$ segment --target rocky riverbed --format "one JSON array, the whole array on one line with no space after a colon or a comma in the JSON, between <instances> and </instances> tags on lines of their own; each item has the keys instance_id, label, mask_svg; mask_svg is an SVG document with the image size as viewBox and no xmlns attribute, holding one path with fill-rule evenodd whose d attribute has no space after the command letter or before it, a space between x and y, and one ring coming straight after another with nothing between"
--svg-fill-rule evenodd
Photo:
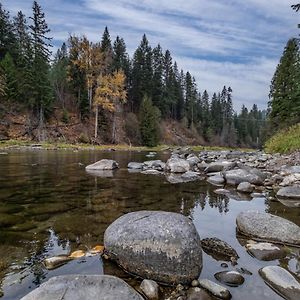
<instances>
[{"instance_id":1,"label":"rocky riverbed","mask_svg":"<svg viewBox=\"0 0 300 300\"><path fill-rule=\"evenodd\" d=\"M117 276L99 277L79 276L55 277L24 297L24 299L63 299L85 299L85 294L98 296L104 291L107 299L117 299L119 294L121 299L166 299L170 300L215 299L237 299L235 289L249 289L253 276L260 276L261 283L265 282L265 294L269 290L286 299L299 299L300 295L300 265L290 268L285 264L292 256L299 264L300 230L299 225L278 215L254 210L249 205L243 210L243 201L250 201L256 199L282 205L288 209L299 211L300 166L298 153L288 156L270 155L259 152L218 151L194 153L188 148L181 148L169 153L164 160L154 159L157 153L149 153L148 160L128 162L128 174L150 178L155 177L157 182L166 182L175 187L184 186L187 191L192 183L201 185L206 181L216 196L220 195L221 199L236 199L241 208L235 218L235 222L229 230L236 233L241 247L236 248L236 244L229 243L226 236L215 236L211 234L210 226L214 226L213 220L199 235L198 224L191 213L188 218L184 214L165 211L163 203L161 210L150 211L141 209L133 213L126 213L112 219L104 234L104 248L94 252L81 250L62 256L50 256L43 262L47 268L47 262L55 263L53 269L57 270L84 257L96 256L104 260L116 262L119 268L138 278L140 283L131 287ZM108 182L124 170L124 165L117 160L107 159L98 161L85 169L89 177L99 178ZM219 267L212 272L203 274L202 267L213 259ZM246 255L252 258L247 265L243 259ZM81 293L76 294L76 286L81 288ZM51 291L58 292L51 298ZM278 260L279 266L273 266ZM227 213L225 208L220 213Z\"/></svg>"}]
</instances>

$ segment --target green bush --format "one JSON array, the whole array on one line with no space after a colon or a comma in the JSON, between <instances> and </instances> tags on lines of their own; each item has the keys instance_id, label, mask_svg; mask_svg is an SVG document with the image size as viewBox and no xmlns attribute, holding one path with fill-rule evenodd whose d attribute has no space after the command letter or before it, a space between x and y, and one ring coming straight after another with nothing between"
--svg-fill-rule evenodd
<instances>
[{"instance_id":1,"label":"green bush","mask_svg":"<svg viewBox=\"0 0 300 300\"><path fill-rule=\"evenodd\" d=\"M273 152L280 153L288 153L300 150L300 123L297 124L293 126L292 126L287 129L280 131L268 140L265 145L265 150L266 152L275 153Z\"/></svg>"}]
</instances>

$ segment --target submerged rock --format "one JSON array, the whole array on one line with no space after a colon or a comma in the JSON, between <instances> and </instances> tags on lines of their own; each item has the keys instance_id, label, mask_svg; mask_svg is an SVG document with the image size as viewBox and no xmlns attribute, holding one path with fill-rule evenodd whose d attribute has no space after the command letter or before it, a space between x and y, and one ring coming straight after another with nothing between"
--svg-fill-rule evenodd
<instances>
[{"instance_id":1,"label":"submerged rock","mask_svg":"<svg viewBox=\"0 0 300 300\"><path fill-rule=\"evenodd\" d=\"M278 266L268 266L259 270L259 273L266 283L279 294L286 299L293 300L300 300L300 282L289 272L283 268Z\"/></svg>"},{"instance_id":2,"label":"submerged rock","mask_svg":"<svg viewBox=\"0 0 300 300\"><path fill-rule=\"evenodd\" d=\"M179 283L188 284L193 280L199 277L202 267L202 255L200 238L191 220L181 214L157 211L141 211L126 214L121 217L111 224L105 232L104 239L105 248L110 258L114 260L126 270L141 277L169 284Z\"/></svg>"},{"instance_id":3,"label":"submerged rock","mask_svg":"<svg viewBox=\"0 0 300 300\"><path fill-rule=\"evenodd\" d=\"M217 297L223 299L231 299L232 296L231 295L230 291L226 288L210 280L206 279L201 279L199 282L201 287L207 290L212 294Z\"/></svg>"},{"instance_id":4,"label":"submerged rock","mask_svg":"<svg viewBox=\"0 0 300 300\"><path fill-rule=\"evenodd\" d=\"M148 299L153 300L158 300L159 298L159 288L158 284L154 281L152 280L144 279L141 284L140 287L141 290Z\"/></svg>"},{"instance_id":5,"label":"submerged rock","mask_svg":"<svg viewBox=\"0 0 300 300\"><path fill-rule=\"evenodd\" d=\"M190 182L203 179L199 175L199 173L190 171L187 172L182 174L176 174L172 173L167 175L166 178L168 181L169 182L173 184L184 183Z\"/></svg>"},{"instance_id":6,"label":"submerged rock","mask_svg":"<svg viewBox=\"0 0 300 300\"><path fill-rule=\"evenodd\" d=\"M269 243L251 243L246 245L246 248L249 253L256 258L260 260L267 261L269 261L285 257L286 256L286 252L282 247Z\"/></svg>"},{"instance_id":7,"label":"submerged rock","mask_svg":"<svg viewBox=\"0 0 300 300\"><path fill-rule=\"evenodd\" d=\"M65 264L73 259L73 258L66 255L58 255L60 256L49 257L51 258L46 258L43 263L44 263L45 267L49 270L51 270L59 267Z\"/></svg>"},{"instance_id":8,"label":"submerged rock","mask_svg":"<svg viewBox=\"0 0 300 300\"><path fill-rule=\"evenodd\" d=\"M194 287L189 289L187 295L187 300L213 300L213 297L206 292L205 290L198 287Z\"/></svg>"},{"instance_id":9,"label":"submerged rock","mask_svg":"<svg viewBox=\"0 0 300 300\"><path fill-rule=\"evenodd\" d=\"M238 230L243 234L254 238L258 238L265 241L276 242L293 245L300 246L300 227L290 221L277 216L266 213L253 211L249 211L247 212L241 212L237 217L236 222Z\"/></svg>"},{"instance_id":10,"label":"submerged rock","mask_svg":"<svg viewBox=\"0 0 300 300\"><path fill-rule=\"evenodd\" d=\"M166 170L172 173L184 173L190 170L190 165L188 161L187 160L175 157L172 157L167 161L166 166Z\"/></svg>"},{"instance_id":11,"label":"submerged rock","mask_svg":"<svg viewBox=\"0 0 300 300\"><path fill-rule=\"evenodd\" d=\"M226 285L235 287L240 285L243 284L245 279L244 278L241 274L235 271L223 271L215 274L214 277L219 281L226 284Z\"/></svg>"},{"instance_id":12,"label":"submerged rock","mask_svg":"<svg viewBox=\"0 0 300 300\"><path fill-rule=\"evenodd\" d=\"M107 275L64 275L50 278L48 281L42 284L36 289L21 299L22 300L75 300L84 300L97 299L114 300L118 299L127 300L143 300L142 296L140 295L124 281L116 277Z\"/></svg>"},{"instance_id":13,"label":"submerged rock","mask_svg":"<svg viewBox=\"0 0 300 300\"><path fill-rule=\"evenodd\" d=\"M290 199L300 200L300 185L293 185L295 186L290 186L281 188L277 193L277 197L279 198L283 198Z\"/></svg>"},{"instance_id":14,"label":"submerged rock","mask_svg":"<svg viewBox=\"0 0 300 300\"><path fill-rule=\"evenodd\" d=\"M240 258L239 257L236 251L227 243L226 242L214 237L215 238L206 238L201 240L201 245L203 250L209 255L218 260L232 261L231 260L232 256L236 259Z\"/></svg>"},{"instance_id":15,"label":"submerged rock","mask_svg":"<svg viewBox=\"0 0 300 300\"><path fill-rule=\"evenodd\" d=\"M86 170L112 170L118 168L118 163L116 161L107 159L103 159L99 161L98 161L93 164L86 166Z\"/></svg>"},{"instance_id":16,"label":"submerged rock","mask_svg":"<svg viewBox=\"0 0 300 300\"><path fill-rule=\"evenodd\" d=\"M164 171L165 167L166 164L160 160L152 160L148 161L145 161L143 164L142 170L143 169L144 170L154 169L152 170Z\"/></svg>"}]
</instances>

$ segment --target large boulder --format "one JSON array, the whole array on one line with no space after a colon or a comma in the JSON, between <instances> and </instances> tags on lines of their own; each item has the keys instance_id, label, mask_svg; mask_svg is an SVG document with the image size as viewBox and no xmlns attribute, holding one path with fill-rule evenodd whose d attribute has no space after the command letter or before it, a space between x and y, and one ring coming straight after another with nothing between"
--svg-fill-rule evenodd
<instances>
[{"instance_id":1,"label":"large boulder","mask_svg":"<svg viewBox=\"0 0 300 300\"><path fill-rule=\"evenodd\" d=\"M206 173L217 172L219 172L225 170L229 170L235 167L236 166L236 162L226 161L215 161L217 162L213 162L208 165L205 170Z\"/></svg>"},{"instance_id":2,"label":"large boulder","mask_svg":"<svg viewBox=\"0 0 300 300\"><path fill-rule=\"evenodd\" d=\"M149 161L145 161L143 164L143 170L147 170L152 169L160 171L162 171L166 168L165 167L166 164L160 160L151 160Z\"/></svg>"},{"instance_id":3,"label":"large boulder","mask_svg":"<svg viewBox=\"0 0 300 300\"><path fill-rule=\"evenodd\" d=\"M277 216L262 212L250 211L245 212L241 212L237 217L236 222L238 231L245 235L260 239L265 241L276 242L293 245L300 246L300 227L292 222Z\"/></svg>"},{"instance_id":4,"label":"large boulder","mask_svg":"<svg viewBox=\"0 0 300 300\"><path fill-rule=\"evenodd\" d=\"M199 174L198 172L189 171L181 174L171 173L166 176L167 181L171 183L172 184L185 183L194 181L203 179Z\"/></svg>"},{"instance_id":5,"label":"large boulder","mask_svg":"<svg viewBox=\"0 0 300 300\"><path fill-rule=\"evenodd\" d=\"M254 189L254 187L251 183L247 182L242 182L237 186L237 190L238 192L247 193L252 193Z\"/></svg>"},{"instance_id":6,"label":"large boulder","mask_svg":"<svg viewBox=\"0 0 300 300\"><path fill-rule=\"evenodd\" d=\"M116 161L107 159L103 159L99 161L98 161L93 164L86 166L86 170L113 170L117 168L118 168L118 163Z\"/></svg>"},{"instance_id":7,"label":"large boulder","mask_svg":"<svg viewBox=\"0 0 300 300\"><path fill-rule=\"evenodd\" d=\"M109 257L114 260L122 267L129 272L144 278L150 279L168 284L178 284L176 283L188 284L193 280L199 277L202 267L202 255L200 238L195 227L190 219L180 214L168 212L154 211L142 211L125 214L121 217L111 224L105 232L104 239L104 245Z\"/></svg>"},{"instance_id":8,"label":"large boulder","mask_svg":"<svg viewBox=\"0 0 300 300\"><path fill-rule=\"evenodd\" d=\"M128 169L137 170L138 170L142 169L144 164L143 163L135 162L129 162L127 166Z\"/></svg>"},{"instance_id":9,"label":"large boulder","mask_svg":"<svg viewBox=\"0 0 300 300\"><path fill-rule=\"evenodd\" d=\"M300 186L296 185L294 186L290 186L282 188L277 192L277 196L278 198L282 198L291 199L300 200Z\"/></svg>"},{"instance_id":10,"label":"large boulder","mask_svg":"<svg viewBox=\"0 0 300 300\"><path fill-rule=\"evenodd\" d=\"M253 170L249 169L250 170L243 169L239 168L241 169L235 169L227 171L224 172L224 176L226 180L226 183L230 185L238 185L243 182L246 182L257 185L262 185L265 179L254 169Z\"/></svg>"},{"instance_id":11,"label":"large boulder","mask_svg":"<svg viewBox=\"0 0 300 300\"><path fill-rule=\"evenodd\" d=\"M283 268L278 266L268 266L259 270L259 273L266 283L279 294L285 299L294 300L300 300L300 281L289 272Z\"/></svg>"},{"instance_id":12,"label":"large boulder","mask_svg":"<svg viewBox=\"0 0 300 300\"><path fill-rule=\"evenodd\" d=\"M190 170L190 165L188 161L187 160L176 157L172 157L167 161L166 166L166 170L172 173L184 173Z\"/></svg>"},{"instance_id":13,"label":"large boulder","mask_svg":"<svg viewBox=\"0 0 300 300\"><path fill-rule=\"evenodd\" d=\"M20 300L62 300L60 299L69 300L88 300L92 299L97 300L113 300L117 299L128 300L143 300L142 296L138 294L135 290L122 280L116 277L107 275L65 275L53 277Z\"/></svg>"}]
</instances>

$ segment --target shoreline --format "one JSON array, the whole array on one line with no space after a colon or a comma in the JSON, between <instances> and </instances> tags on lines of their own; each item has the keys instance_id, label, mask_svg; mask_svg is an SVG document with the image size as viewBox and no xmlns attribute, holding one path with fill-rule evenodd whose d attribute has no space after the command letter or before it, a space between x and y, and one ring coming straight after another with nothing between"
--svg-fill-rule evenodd
<instances>
[{"instance_id":1,"label":"shoreline","mask_svg":"<svg viewBox=\"0 0 300 300\"><path fill-rule=\"evenodd\" d=\"M125 144L107 144L103 145L85 144L77 144L54 142L36 142L28 140L7 140L3 141L0 141L0 150L20 149L18 148L27 149L56 150L87 150L92 151L96 150L101 151L170 151L179 148L187 147L194 151L220 151L224 150L241 151L245 152L250 151L258 151L258 149L240 148L236 148L216 146L189 145L179 146L181 145L159 145L154 147L138 146L132 146Z\"/></svg>"}]
</instances>

